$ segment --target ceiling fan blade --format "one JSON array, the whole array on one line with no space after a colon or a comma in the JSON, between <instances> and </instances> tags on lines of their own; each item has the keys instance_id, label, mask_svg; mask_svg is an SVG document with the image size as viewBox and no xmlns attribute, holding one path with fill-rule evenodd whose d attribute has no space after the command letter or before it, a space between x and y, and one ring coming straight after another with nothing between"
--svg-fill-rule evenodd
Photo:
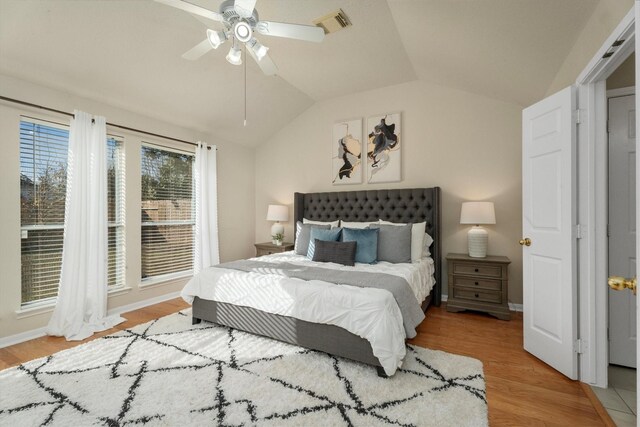
<instances>
[{"instance_id":1,"label":"ceiling fan blade","mask_svg":"<svg viewBox=\"0 0 640 427\"><path fill-rule=\"evenodd\" d=\"M251 55L265 75L271 76L277 74L278 70L276 66L267 53L260 61L255 54L252 49L246 49L246 52Z\"/></svg>"},{"instance_id":2,"label":"ceiling fan blade","mask_svg":"<svg viewBox=\"0 0 640 427\"><path fill-rule=\"evenodd\" d=\"M260 33L265 35L290 38L307 41L320 42L324 39L324 31L321 27L306 25L274 22L268 21L259 21L256 26L256 30Z\"/></svg>"},{"instance_id":3,"label":"ceiling fan blade","mask_svg":"<svg viewBox=\"0 0 640 427\"><path fill-rule=\"evenodd\" d=\"M196 60L208 52L213 49L211 44L208 39L204 40L182 55L182 58L189 60Z\"/></svg>"},{"instance_id":4,"label":"ceiling fan blade","mask_svg":"<svg viewBox=\"0 0 640 427\"><path fill-rule=\"evenodd\" d=\"M252 16L255 6L257 0L235 0L234 4L234 8L236 12L240 17L247 18Z\"/></svg>"},{"instance_id":5,"label":"ceiling fan blade","mask_svg":"<svg viewBox=\"0 0 640 427\"><path fill-rule=\"evenodd\" d=\"M155 0L156 2L164 4L187 12L191 14L196 15L210 19L215 21L222 22L224 17L218 13L201 7L183 0Z\"/></svg>"}]
</instances>

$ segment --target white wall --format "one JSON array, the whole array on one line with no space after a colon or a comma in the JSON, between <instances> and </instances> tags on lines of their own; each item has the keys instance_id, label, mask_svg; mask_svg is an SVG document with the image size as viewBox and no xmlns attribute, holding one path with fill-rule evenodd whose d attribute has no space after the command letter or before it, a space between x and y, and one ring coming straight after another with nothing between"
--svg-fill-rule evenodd
<instances>
[{"instance_id":1,"label":"white wall","mask_svg":"<svg viewBox=\"0 0 640 427\"><path fill-rule=\"evenodd\" d=\"M547 92L547 96L552 94L574 83L578 76L597 52L622 19L634 5L634 0L600 0L591 16L580 33L574 45L562 65Z\"/></svg>"},{"instance_id":2,"label":"white wall","mask_svg":"<svg viewBox=\"0 0 640 427\"><path fill-rule=\"evenodd\" d=\"M78 109L106 117L108 122L191 141L202 140L218 146L218 193L221 260L226 261L247 257L253 254L255 211L254 149L218 140L214 136L202 134L101 103L97 101L75 96L10 77L0 75L0 95L38 104L64 111ZM40 110L0 101L0 151L2 155L0 173L0 267L0 338L45 326L50 316L50 310L26 316L15 313L20 307L21 272L20 267L20 217L19 202L20 198L19 175L19 123L21 114L68 124L68 117ZM109 297L108 307L111 309L177 291L183 287L185 279L142 288L140 284L140 146L142 141L159 143L189 150L193 147L166 140L123 131L117 128L108 128L109 133L125 137L126 173L126 285L131 290Z\"/></svg>"},{"instance_id":3,"label":"white wall","mask_svg":"<svg viewBox=\"0 0 640 427\"><path fill-rule=\"evenodd\" d=\"M507 255L511 259L509 292L511 302L522 303L522 267L521 248L517 242L521 235L521 106L457 90L417 81L333 99L317 103L256 149L256 241L270 241L270 223L265 220L268 203L288 204L292 208L294 192L336 191L385 188L442 187L443 217L443 252L466 252L466 234L469 227L458 224L461 202L467 200L486 200L495 201L497 224L489 227L489 254ZM360 117L365 118L371 115L402 111L403 182L389 184L342 186L332 186L331 152L332 126L335 121ZM285 240L291 241L293 225L290 220L285 226ZM446 294L446 262L443 279Z\"/></svg>"},{"instance_id":4,"label":"white wall","mask_svg":"<svg viewBox=\"0 0 640 427\"><path fill-rule=\"evenodd\" d=\"M635 86L635 51L606 79L606 86L607 90L630 87Z\"/></svg>"}]
</instances>

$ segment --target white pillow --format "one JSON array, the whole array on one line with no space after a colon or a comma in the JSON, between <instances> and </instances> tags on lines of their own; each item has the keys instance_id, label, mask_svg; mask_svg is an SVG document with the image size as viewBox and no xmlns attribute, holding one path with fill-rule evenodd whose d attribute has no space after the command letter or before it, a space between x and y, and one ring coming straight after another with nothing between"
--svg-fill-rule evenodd
<instances>
[{"instance_id":1,"label":"white pillow","mask_svg":"<svg viewBox=\"0 0 640 427\"><path fill-rule=\"evenodd\" d=\"M423 256L425 257L429 257L431 256L430 249L431 244L434 242L433 238L427 233L425 231L424 240L424 249Z\"/></svg>"},{"instance_id":2,"label":"white pillow","mask_svg":"<svg viewBox=\"0 0 640 427\"><path fill-rule=\"evenodd\" d=\"M364 229L368 227L369 225L378 224L378 221L364 222L349 222L343 221L341 220L340 226L344 228L360 229Z\"/></svg>"},{"instance_id":3,"label":"white pillow","mask_svg":"<svg viewBox=\"0 0 640 427\"><path fill-rule=\"evenodd\" d=\"M319 221L314 221L303 218L303 224L322 225L330 225L332 229L333 228L337 228L339 225L339 220L327 222Z\"/></svg>"},{"instance_id":4,"label":"white pillow","mask_svg":"<svg viewBox=\"0 0 640 427\"><path fill-rule=\"evenodd\" d=\"M412 261L419 261L424 256L431 256L428 248L433 242L433 238L426 233L426 222L419 223L413 223L412 226L411 249L411 257ZM378 220L380 224L389 225L395 225L399 226L406 225L406 223L395 223L382 220Z\"/></svg>"}]
</instances>

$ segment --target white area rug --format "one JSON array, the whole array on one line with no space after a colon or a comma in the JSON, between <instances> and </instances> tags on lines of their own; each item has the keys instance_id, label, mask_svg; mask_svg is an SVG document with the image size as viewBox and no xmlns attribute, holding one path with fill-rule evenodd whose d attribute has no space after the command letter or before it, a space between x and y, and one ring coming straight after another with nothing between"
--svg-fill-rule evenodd
<instances>
[{"instance_id":1,"label":"white area rug","mask_svg":"<svg viewBox=\"0 0 640 427\"><path fill-rule=\"evenodd\" d=\"M160 425L165 426L206 425L247 426L352 426L398 425L403 426L483 426L488 425L485 386L481 362L474 359L411 346L402 368L390 379L379 378L375 369L369 366L208 323L192 326L190 312L186 310L77 347L0 372L0 426Z\"/></svg>"}]
</instances>

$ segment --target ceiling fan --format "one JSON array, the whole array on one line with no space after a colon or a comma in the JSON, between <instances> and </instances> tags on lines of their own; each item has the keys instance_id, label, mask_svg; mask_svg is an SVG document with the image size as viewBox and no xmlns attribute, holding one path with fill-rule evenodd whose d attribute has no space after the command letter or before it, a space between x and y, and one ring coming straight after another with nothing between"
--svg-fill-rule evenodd
<instances>
[{"instance_id":1,"label":"ceiling fan","mask_svg":"<svg viewBox=\"0 0 640 427\"><path fill-rule=\"evenodd\" d=\"M219 7L219 12L215 12L182 0L155 0L155 1L187 12L197 17L206 18L206 25L211 21L221 22L225 28L221 30L206 29L207 38L181 56L189 60L196 60L211 50L216 49L226 41L230 41L231 47L226 57L228 62L235 65L242 65L242 53L241 48L243 44L248 52L266 75L273 75L277 74L277 68L267 53L269 48L260 43L254 36L255 31L263 35L296 39L305 41L320 42L324 39L324 30L316 26L266 21L260 21L257 10L255 8L256 0L224 0Z\"/></svg>"}]
</instances>

